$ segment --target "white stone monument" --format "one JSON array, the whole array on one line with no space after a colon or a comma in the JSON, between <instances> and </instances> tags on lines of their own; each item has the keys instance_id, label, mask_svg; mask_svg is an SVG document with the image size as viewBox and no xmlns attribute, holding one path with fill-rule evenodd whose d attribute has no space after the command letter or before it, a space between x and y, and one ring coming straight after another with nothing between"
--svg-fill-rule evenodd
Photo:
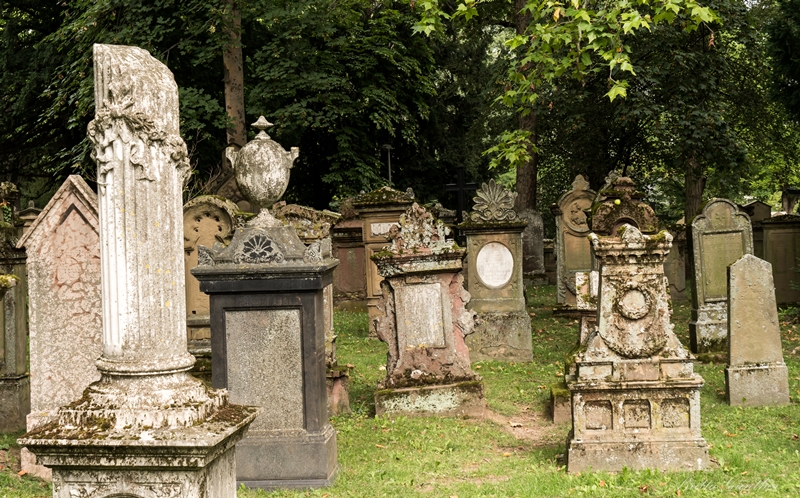
<instances>
[{"instance_id":1,"label":"white stone monument","mask_svg":"<svg viewBox=\"0 0 800 498\"><path fill-rule=\"evenodd\" d=\"M256 414L254 408L229 405L227 391L213 391L188 373L195 360L187 351L184 287L182 189L189 170L186 147L179 134L178 89L170 70L142 49L124 46L94 45L96 115L88 130L98 168L100 231L103 346L97 365L102 377L86 389L81 398L60 408L55 422L24 435L20 440L41 462L53 470L53 497L66 498L81 496L151 496L223 498L235 496L235 446Z\"/></svg>"}]
</instances>

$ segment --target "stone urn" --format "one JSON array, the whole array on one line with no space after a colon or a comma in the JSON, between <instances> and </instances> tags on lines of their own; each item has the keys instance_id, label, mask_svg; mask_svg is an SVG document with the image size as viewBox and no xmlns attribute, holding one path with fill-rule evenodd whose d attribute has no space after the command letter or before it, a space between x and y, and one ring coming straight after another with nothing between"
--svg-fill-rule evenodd
<instances>
[{"instance_id":1,"label":"stone urn","mask_svg":"<svg viewBox=\"0 0 800 498\"><path fill-rule=\"evenodd\" d=\"M252 126L260 130L256 137L238 151L233 147L226 148L226 156L233 166L237 183L244 197L259 211L264 211L281 198L287 187L293 162L299 156L299 148L293 146L290 151L284 150L281 145L271 139L264 130L274 125L266 120L263 115Z\"/></svg>"}]
</instances>

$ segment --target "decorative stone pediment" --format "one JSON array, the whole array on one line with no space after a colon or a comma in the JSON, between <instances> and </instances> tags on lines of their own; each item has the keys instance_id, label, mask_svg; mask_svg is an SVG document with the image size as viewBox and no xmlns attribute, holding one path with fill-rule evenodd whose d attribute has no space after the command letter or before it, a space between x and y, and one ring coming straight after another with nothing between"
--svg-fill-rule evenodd
<instances>
[{"instance_id":1,"label":"decorative stone pediment","mask_svg":"<svg viewBox=\"0 0 800 498\"><path fill-rule=\"evenodd\" d=\"M650 234L656 233L658 229L658 219L653 209L643 200L644 194L636 190L636 184L628 177L621 177L612 172L607 179L605 187L598 194L593 205L589 225L594 233L601 235L613 235L615 230L626 223L635 227L643 233Z\"/></svg>"},{"instance_id":2,"label":"decorative stone pediment","mask_svg":"<svg viewBox=\"0 0 800 498\"><path fill-rule=\"evenodd\" d=\"M492 178L488 183L483 183L480 189L478 189L474 198L475 204L473 211L470 216L471 221L477 223L486 223L509 222L517 221L518 217L514 207L516 197L516 193L513 193L496 184Z\"/></svg>"},{"instance_id":3,"label":"decorative stone pediment","mask_svg":"<svg viewBox=\"0 0 800 498\"><path fill-rule=\"evenodd\" d=\"M392 226L387 236L391 244L387 249L393 256L399 256L411 254L436 254L445 253L457 249L457 245L451 240L446 238L452 231L440 220L435 219L433 215L414 202L400 218L399 225Z\"/></svg>"}]
</instances>

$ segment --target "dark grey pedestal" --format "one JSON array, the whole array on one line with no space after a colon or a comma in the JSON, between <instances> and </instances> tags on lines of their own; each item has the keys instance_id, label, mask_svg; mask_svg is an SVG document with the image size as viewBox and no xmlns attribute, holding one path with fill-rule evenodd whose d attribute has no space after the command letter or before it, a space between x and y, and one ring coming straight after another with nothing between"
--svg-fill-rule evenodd
<instances>
[{"instance_id":1,"label":"dark grey pedestal","mask_svg":"<svg viewBox=\"0 0 800 498\"><path fill-rule=\"evenodd\" d=\"M281 488L311 488L332 485L337 469L336 433L327 420L323 289L331 283L335 260L315 265L280 266L250 265L200 266L191 271L200 282L200 289L210 295L212 363L212 383L215 388L228 388L232 403L261 406L264 410L251 425L246 437L236 446L237 482L248 486L268 489Z\"/></svg>"}]
</instances>

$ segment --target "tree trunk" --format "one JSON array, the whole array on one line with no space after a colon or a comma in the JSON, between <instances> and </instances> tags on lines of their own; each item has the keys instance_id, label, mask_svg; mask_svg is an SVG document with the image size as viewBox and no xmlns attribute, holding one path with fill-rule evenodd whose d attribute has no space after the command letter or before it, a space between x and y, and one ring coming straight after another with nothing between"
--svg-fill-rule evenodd
<instances>
[{"instance_id":1,"label":"tree trunk","mask_svg":"<svg viewBox=\"0 0 800 498\"><path fill-rule=\"evenodd\" d=\"M530 160L516 170L516 186L517 198L515 207L518 212L527 209L536 209L537 201L538 153L530 149ZM531 21L530 15L521 13L528 0L514 0L514 23L517 34L524 34ZM535 147L537 141L537 136L536 132L537 120L532 109L530 115L517 117L519 130L531 131L531 140Z\"/></svg>"},{"instance_id":2,"label":"tree trunk","mask_svg":"<svg viewBox=\"0 0 800 498\"><path fill-rule=\"evenodd\" d=\"M230 13L230 23L226 31L230 37L230 41L224 48L223 53L224 75L224 88L226 108L229 121L229 125L227 129L227 145L244 146L247 140L246 135L243 78L243 59L241 39L241 13L236 4L236 0L226 0Z\"/></svg>"},{"instance_id":3,"label":"tree trunk","mask_svg":"<svg viewBox=\"0 0 800 498\"><path fill-rule=\"evenodd\" d=\"M691 157L687 162L685 176L685 196L684 217L687 227L690 227L691 220L696 216L701 205L706 179L704 172L695 158Z\"/></svg>"}]
</instances>

